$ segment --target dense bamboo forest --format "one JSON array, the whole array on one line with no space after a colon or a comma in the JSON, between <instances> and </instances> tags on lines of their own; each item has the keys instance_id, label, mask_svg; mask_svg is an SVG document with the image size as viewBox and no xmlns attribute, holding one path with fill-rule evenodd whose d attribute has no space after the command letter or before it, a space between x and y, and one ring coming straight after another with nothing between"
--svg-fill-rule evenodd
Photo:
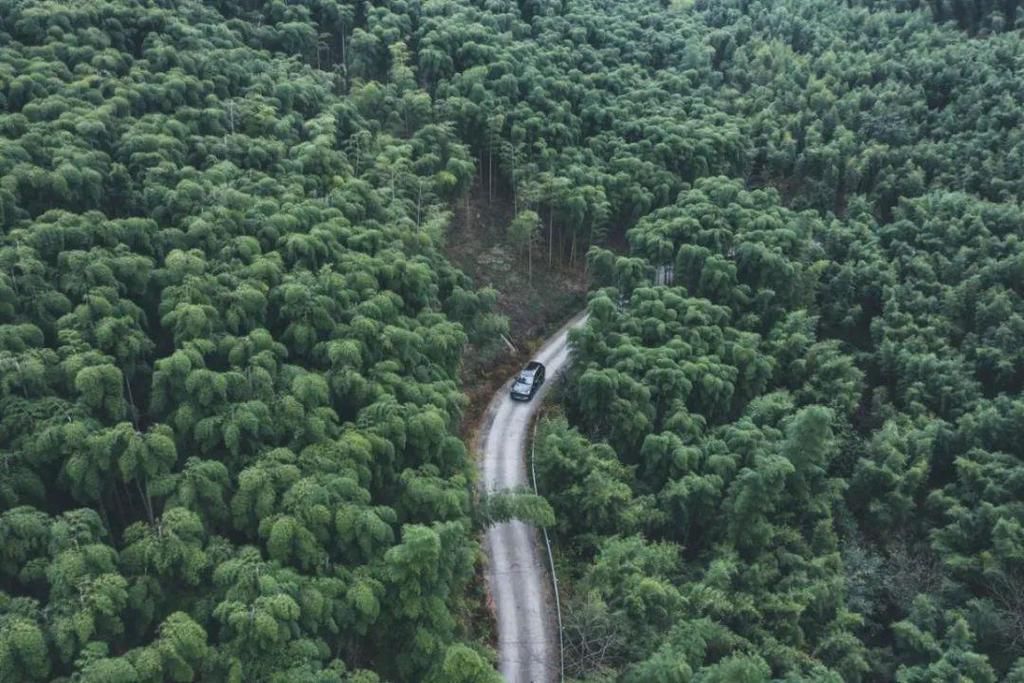
<instances>
[{"instance_id":1,"label":"dense bamboo forest","mask_svg":"<svg viewBox=\"0 0 1024 683\"><path fill-rule=\"evenodd\" d=\"M1022 210L1024 50L1012 3L795 3L705 2L664 21L695 22L701 58L679 64L685 50L669 48L658 73L685 74L742 133L741 173L728 178L709 168L627 227L629 255L595 247L588 253L594 281L589 325L576 336L576 359L561 415L544 423L537 465L556 515L573 588L566 633L572 674L588 681L1024 681L1024 449L1021 442L1024 376L1024 214Z\"/></svg>"},{"instance_id":2,"label":"dense bamboo forest","mask_svg":"<svg viewBox=\"0 0 1024 683\"><path fill-rule=\"evenodd\" d=\"M539 429L535 468L551 509L565 604L566 674L576 680L673 683L1024 681L1024 126L1024 3L1000 0L0 0L0 682L497 682L480 581L480 532L493 513L475 497L475 459L458 432L467 404L459 374L468 350L484 359L503 354L510 325L497 308L500 292L462 274L445 256L452 225L473 196L512 215L503 240L524 272L540 264L588 273L590 321L574 335L573 365Z\"/></svg>"}]
</instances>

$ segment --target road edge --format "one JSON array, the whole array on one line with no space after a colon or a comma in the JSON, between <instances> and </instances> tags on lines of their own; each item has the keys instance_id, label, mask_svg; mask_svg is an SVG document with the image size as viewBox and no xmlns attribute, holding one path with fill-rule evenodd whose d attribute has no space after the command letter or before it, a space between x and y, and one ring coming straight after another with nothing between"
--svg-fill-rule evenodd
<instances>
[{"instance_id":1,"label":"road edge","mask_svg":"<svg viewBox=\"0 0 1024 683\"><path fill-rule=\"evenodd\" d=\"M501 402L506 398L514 377L510 377L497 388L481 417L471 441L471 447L478 477L475 488L478 496L486 492L486 483L482 475L486 460L485 453L486 438L492 427ZM531 355L538 355L552 342L563 334L582 324L588 315L588 311L586 307L570 318L541 342ZM528 455L533 447L536 424L541 412L539 406L531 417L527 431L527 438L519 455L525 468L529 471ZM496 613L497 609L490 580L485 578L487 608L495 625L495 635L500 637L497 632L499 620ZM543 568L544 580L540 582L543 587L546 604L551 604L554 593L553 579L548 570ZM487 551L487 543L480 542L484 561L482 568L484 577L489 577L493 559ZM547 618L550 633L560 633L557 627L556 615L548 613ZM541 546L540 532L533 535L537 552L545 555L549 552ZM564 369L555 376L548 379L553 383L559 379ZM487 529L481 531L481 541L486 535Z\"/></svg>"}]
</instances>

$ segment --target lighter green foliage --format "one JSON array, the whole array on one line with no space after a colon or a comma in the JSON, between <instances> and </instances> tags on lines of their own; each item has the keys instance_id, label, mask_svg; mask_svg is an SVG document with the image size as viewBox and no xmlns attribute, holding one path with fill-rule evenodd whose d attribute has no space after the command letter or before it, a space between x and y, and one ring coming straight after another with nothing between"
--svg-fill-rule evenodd
<instances>
[{"instance_id":1,"label":"lighter green foliage","mask_svg":"<svg viewBox=\"0 0 1024 683\"><path fill-rule=\"evenodd\" d=\"M38 624L26 618L15 615L6 615L0 619L0 676L5 680L18 680L25 681L46 680L50 672L49 655L44 633Z\"/></svg>"},{"instance_id":2,"label":"lighter green foliage","mask_svg":"<svg viewBox=\"0 0 1024 683\"><path fill-rule=\"evenodd\" d=\"M121 555L121 561L126 568L136 574L153 574L163 579L181 581L190 585L198 585L210 563L204 549L206 535L200 516L184 508L174 507L166 509L160 518L152 525L137 523L125 531L126 546Z\"/></svg>"},{"instance_id":3,"label":"lighter green foliage","mask_svg":"<svg viewBox=\"0 0 1024 683\"><path fill-rule=\"evenodd\" d=\"M123 400L123 376L119 369L111 365L85 367L76 374L74 384L86 406L95 411L100 415L115 418L119 417L125 410Z\"/></svg>"},{"instance_id":4,"label":"lighter green foliage","mask_svg":"<svg viewBox=\"0 0 1024 683\"><path fill-rule=\"evenodd\" d=\"M540 527L547 527L555 525L555 517L553 509L543 497L524 491L494 493L488 494L481 504L484 525L496 524L515 519Z\"/></svg>"}]
</instances>

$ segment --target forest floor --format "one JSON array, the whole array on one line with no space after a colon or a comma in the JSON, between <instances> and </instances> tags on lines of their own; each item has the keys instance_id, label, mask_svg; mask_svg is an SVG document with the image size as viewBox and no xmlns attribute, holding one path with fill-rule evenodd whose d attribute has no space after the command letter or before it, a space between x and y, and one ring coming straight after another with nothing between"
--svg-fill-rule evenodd
<instances>
[{"instance_id":1,"label":"forest floor","mask_svg":"<svg viewBox=\"0 0 1024 683\"><path fill-rule=\"evenodd\" d=\"M469 201L458 201L447 237L445 250L448 259L471 277L475 287L493 287L498 293L496 311L509 319L509 338L516 349L515 353L506 347L494 359L481 358L478 350L469 346L464 357L460 379L463 391L470 400L459 432L467 443L472 443L484 410L492 394L525 362L544 339L585 306L587 284L581 258L576 268L554 262L549 268L545 243L534 246L532 282L528 276L526 256L515 251L505 240L506 228L513 218L512 197L496 193L489 201L486 184L477 183L471 191Z\"/></svg>"}]
</instances>

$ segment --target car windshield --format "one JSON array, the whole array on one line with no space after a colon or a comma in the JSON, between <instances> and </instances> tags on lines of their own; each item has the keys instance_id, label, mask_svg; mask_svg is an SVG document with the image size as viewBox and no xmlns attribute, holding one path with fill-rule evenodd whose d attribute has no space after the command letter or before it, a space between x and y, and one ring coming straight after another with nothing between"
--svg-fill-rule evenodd
<instances>
[{"instance_id":1,"label":"car windshield","mask_svg":"<svg viewBox=\"0 0 1024 683\"><path fill-rule=\"evenodd\" d=\"M531 385L533 381L533 375L528 375L522 374L517 378L517 382L523 384L527 385Z\"/></svg>"}]
</instances>

